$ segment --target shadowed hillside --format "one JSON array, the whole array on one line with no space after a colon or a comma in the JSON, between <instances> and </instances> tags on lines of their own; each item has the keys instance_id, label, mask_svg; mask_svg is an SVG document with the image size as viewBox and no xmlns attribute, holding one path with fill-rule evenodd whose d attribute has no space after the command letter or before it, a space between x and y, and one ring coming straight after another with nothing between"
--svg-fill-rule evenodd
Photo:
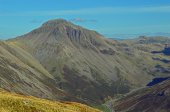
<instances>
[{"instance_id":1,"label":"shadowed hillside","mask_svg":"<svg viewBox=\"0 0 170 112\"><path fill-rule=\"evenodd\" d=\"M146 87L142 89L140 89L129 94L123 98L120 99L115 102L114 103L115 106L114 107L116 111L117 112L169 112L170 110L170 80L167 79L167 80L159 84L157 84L151 87Z\"/></svg>"}]
</instances>

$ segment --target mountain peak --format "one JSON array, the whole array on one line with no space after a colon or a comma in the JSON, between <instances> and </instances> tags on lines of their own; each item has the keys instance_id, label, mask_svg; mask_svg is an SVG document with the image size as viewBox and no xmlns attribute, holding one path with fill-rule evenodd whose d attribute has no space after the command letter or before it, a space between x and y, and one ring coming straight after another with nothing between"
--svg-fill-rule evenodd
<instances>
[{"instance_id":1,"label":"mountain peak","mask_svg":"<svg viewBox=\"0 0 170 112\"><path fill-rule=\"evenodd\" d=\"M55 20L50 20L46 22L39 28L38 28L23 36L22 35L22 39L29 41L37 46L37 43L40 44L41 47L43 42L43 44L51 43L49 44L64 43L68 43L64 45L68 46L68 44L71 46L87 48L91 48L96 51L99 52L100 50L99 47L103 47L108 48L108 45L107 45L104 37L95 31L89 30L80 26L74 24L66 20L62 19L53 19ZM105 51L101 51L101 52L105 53L106 52L107 54L107 51L103 50ZM110 52L110 48L108 51Z\"/></svg>"},{"instance_id":2,"label":"mountain peak","mask_svg":"<svg viewBox=\"0 0 170 112\"><path fill-rule=\"evenodd\" d=\"M44 23L42 26L49 26L54 27L60 25L60 24L65 25L70 25L68 26L73 25L72 23L64 19L53 19L55 20L50 20Z\"/></svg>"}]
</instances>

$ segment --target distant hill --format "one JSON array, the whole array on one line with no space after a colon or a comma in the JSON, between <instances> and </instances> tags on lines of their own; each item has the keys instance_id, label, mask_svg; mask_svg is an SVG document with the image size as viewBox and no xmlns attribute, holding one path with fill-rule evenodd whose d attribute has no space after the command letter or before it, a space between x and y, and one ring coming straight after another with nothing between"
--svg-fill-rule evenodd
<instances>
[{"instance_id":1,"label":"distant hill","mask_svg":"<svg viewBox=\"0 0 170 112\"><path fill-rule=\"evenodd\" d=\"M170 39L170 33L156 32L158 33L147 33L133 34L105 34L105 36L109 38L118 39L119 40L120 39L124 39L122 40L126 39L124 40L128 39L132 39L137 38L140 36L153 37L169 37Z\"/></svg>"},{"instance_id":2,"label":"distant hill","mask_svg":"<svg viewBox=\"0 0 170 112\"><path fill-rule=\"evenodd\" d=\"M158 45L158 43L162 44L166 45L164 44L170 43L170 38L166 37L158 36L150 37L144 36L140 36L140 37L136 39L132 39L132 40L137 42L141 44L153 44L157 43Z\"/></svg>"}]
</instances>

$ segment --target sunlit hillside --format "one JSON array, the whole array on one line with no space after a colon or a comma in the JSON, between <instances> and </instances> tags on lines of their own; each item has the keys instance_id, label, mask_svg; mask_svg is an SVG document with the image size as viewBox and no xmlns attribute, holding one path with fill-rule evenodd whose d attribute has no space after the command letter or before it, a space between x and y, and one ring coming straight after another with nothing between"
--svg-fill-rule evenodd
<instances>
[{"instance_id":1,"label":"sunlit hillside","mask_svg":"<svg viewBox=\"0 0 170 112\"><path fill-rule=\"evenodd\" d=\"M37 98L29 96L25 96L12 93L7 92L1 89L0 90L0 112L100 112L99 110L95 109L92 108L82 104L71 102L53 102L48 100L42 99Z\"/></svg>"}]
</instances>

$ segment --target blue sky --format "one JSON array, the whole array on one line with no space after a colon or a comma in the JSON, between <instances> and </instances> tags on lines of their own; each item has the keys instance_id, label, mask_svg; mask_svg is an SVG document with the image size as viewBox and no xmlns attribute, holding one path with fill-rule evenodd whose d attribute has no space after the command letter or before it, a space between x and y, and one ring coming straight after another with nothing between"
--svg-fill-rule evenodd
<instances>
[{"instance_id":1,"label":"blue sky","mask_svg":"<svg viewBox=\"0 0 170 112\"><path fill-rule=\"evenodd\" d=\"M111 36L114 34L130 34L153 33L157 33L159 32L170 33L170 0L0 0L0 39L12 38L26 33L40 26L44 22L50 19L63 18L71 21L79 25L81 25L87 28L95 30L105 35Z\"/></svg>"}]
</instances>

